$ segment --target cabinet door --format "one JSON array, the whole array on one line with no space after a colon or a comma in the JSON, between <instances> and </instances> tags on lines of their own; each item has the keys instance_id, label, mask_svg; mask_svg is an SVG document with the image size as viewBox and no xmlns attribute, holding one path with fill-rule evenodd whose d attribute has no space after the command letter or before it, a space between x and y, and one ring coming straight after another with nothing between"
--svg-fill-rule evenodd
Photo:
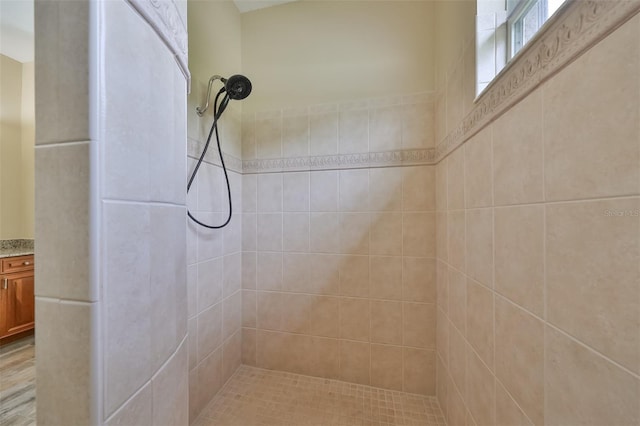
<instances>
[{"instance_id":1,"label":"cabinet door","mask_svg":"<svg viewBox=\"0 0 640 426\"><path fill-rule=\"evenodd\" d=\"M9 335L28 330L34 327L34 314L35 310L34 306L35 302L34 295L34 276L33 271L6 275L7 281L6 300L5 333L3 334Z\"/></svg>"}]
</instances>

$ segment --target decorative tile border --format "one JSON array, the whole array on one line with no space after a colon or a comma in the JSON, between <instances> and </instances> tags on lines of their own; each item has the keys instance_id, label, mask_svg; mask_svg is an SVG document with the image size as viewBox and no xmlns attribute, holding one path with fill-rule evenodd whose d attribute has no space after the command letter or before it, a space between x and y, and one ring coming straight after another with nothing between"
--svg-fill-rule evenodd
<instances>
[{"instance_id":1,"label":"decorative tile border","mask_svg":"<svg viewBox=\"0 0 640 426\"><path fill-rule=\"evenodd\" d=\"M204 146L204 142L200 142L188 137L187 142L187 157L197 160L201 154L202 150ZM228 153L224 152L223 153L227 169L237 173L243 174L243 162L238 158ZM218 154L217 148L214 143L212 143L203 161L206 163L218 166L222 166Z\"/></svg>"},{"instance_id":2,"label":"decorative tile border","mask_svg":"<svg viewBox=\"0 0 640 426\"><path fill-rule=\"evenodd\" d=\"M242 162L242 172L246 174L291 171L310 171L317 170L350 169L377 167L420 165L426 165L435 164L435 148L428 149L400 150L379 152L348 154L270 159L246 160Z\"/></svg>"},{"instance_id":3,"label":"decorative tile border","mask_svg":"<svg viewBox=\"0 0 640 426\"><path fill-rule=\"evenodd\" d=\"M640 0L574 0L565 7L544 32L538 36L522 51L520 55L499 74L480 97L472 110L455 129L446 136L436 147L436 162L441 160L492 121L530 93L545 81L640 11Z\"/></svg>"},{"instance_id":4,"label":"decorative tile border","mask_svg":"<svg viewBox=\"0 0 640 426\"><path fill-rule=\"evenodd\" d=\"M126 0L149 24L165 43L169 49L173 52L179 67L184 75L187 82L188 92L190 89L191 76L188 67L188 41L187 30L176 5L173 0Z\"/></svg>"}]
</instances>

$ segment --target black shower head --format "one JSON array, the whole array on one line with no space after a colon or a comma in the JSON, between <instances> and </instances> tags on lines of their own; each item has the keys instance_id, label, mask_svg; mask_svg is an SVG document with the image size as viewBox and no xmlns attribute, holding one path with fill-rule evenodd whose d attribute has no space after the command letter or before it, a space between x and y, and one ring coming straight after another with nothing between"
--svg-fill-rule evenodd
<instances>
[{"instance_id":1,"label":"black shower head","mask_svg":"<svg viewBox=\"0 0 640 426\"><path fill-rule=\"evenodd\" d=\"M242 75L233 75L227 79L221 78L222 82L225 84L225 88L227 93L230 98L236 100L240 100L244 99L250 95L252 88L252 84L248 78Z\"/></svg>"}]
</instances>

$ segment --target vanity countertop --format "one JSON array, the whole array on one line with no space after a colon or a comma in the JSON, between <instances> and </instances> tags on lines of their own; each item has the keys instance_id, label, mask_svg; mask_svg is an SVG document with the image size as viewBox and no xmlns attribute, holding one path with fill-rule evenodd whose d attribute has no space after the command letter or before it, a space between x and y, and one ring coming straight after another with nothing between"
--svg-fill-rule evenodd
<instances>
[{"instance_id":1,"label":"vanity countertop","mask_svg":"<svg viewBox=\"0 0 640 426\"><path fill-rule=\"evenodd\" d=\"M3 258L17 256L30 255L34 253L34 244L33 240L21 239L15 240L0 240L0 258Z\"/></svg>"}]
</instances>

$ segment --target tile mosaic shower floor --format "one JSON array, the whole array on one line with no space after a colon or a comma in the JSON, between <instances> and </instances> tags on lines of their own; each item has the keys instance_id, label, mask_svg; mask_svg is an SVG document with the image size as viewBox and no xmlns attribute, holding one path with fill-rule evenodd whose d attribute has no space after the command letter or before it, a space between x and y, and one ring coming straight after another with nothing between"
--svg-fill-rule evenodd
<instances>
[{"instance_id":1,"label":"tile mosaic shower floor","mask_svg":"<svg viewBox=\"0 0 640 426\"><path fill-rule=\"evenodd\" d=\"M243 365L205 409L195 423L196 426L378 426L446 426L445 421L435 397L428 397L338 381L312 377L277 371L264 370Z\"/></svg>"}]
</instances>

